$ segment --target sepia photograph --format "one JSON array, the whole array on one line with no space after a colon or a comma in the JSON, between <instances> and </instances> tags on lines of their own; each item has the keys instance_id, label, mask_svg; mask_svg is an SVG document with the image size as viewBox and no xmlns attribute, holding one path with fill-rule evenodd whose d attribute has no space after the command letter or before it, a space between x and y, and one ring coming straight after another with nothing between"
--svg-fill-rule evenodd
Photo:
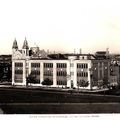
<instances>
[{"instance_id":1,"label":"sepia photograph","mask_svg":"<svg viewBox=\"0 0 120 120\"><path fill-rule=\"evenodd\" d=\"M0 72L0 117L3 115L29 115L30 120L31 119L43 118L49 116L48 118L59 118L60 116L66 119L68 118L72 119L72 117L81 119L83 116L87 118L99 118L102 114L103 116L112 115L119 116L120 110L120 4L119 0L5 0L1 0L0 3Z\"/></svg>"}]
</instances>

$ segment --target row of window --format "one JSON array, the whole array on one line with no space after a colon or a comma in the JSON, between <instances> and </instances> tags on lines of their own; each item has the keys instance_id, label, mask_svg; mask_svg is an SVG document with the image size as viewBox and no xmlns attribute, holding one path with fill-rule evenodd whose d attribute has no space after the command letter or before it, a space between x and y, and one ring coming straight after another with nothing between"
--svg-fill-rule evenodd
<instances>
[{"instance_id":1,"label":"row of window","mask_svg":"<svg viewBox=\"0 0 120 120\"><path fill-rule=\"evenodd\" d=\"M88 77L88 72L77 72L77 76L80 77ZM66 76L67 74L67 72L65 71L57 71L57 76ZM44 75L49 76L53 76L53 71L44 71ZM38 70L33 70L35 71L31 71L31 74L36 75L40 75L40 71ZM23 74L23 70L15 70L15 74Z\"/></svg>"},{"instance_id":2,"label":"row of window","mask_svg":"<svg viewBox=\"0 0 120 120\"><path fill-rule=\"evenodd\" d=\"M15 67L23 67L23 63L19 62L17 62L16 64L15 62Z\"/></svg>"},{"instance_id":3,"label":"row of window","mask_svg":"<svg viewBox=\"0 0 120 120\"><path fill-rule=\"evenodd\" d=\"M88 72L77 72L77 76L80 77L88 77Z\"/></svg>"},{"instance_id":4,"label":"row of window","mask_svg":"<svg viewBox=\"0 0 120 120\"><path fill-rule=\"evenodd\" d=\"M44 71L44 76L53 76L53 72L51 71Z\"/></svg>"},{"instance_id":5,"label":"row of window","mask_svg":"<svg viewBox=\"0 0 120 120\"><path fill-rule=\"evenodd\" d=\"M37 67L35 68L40 67L40 63L31 63L31 67Z\"/></svg>"},{"instance_id":6,"label":"row of window","mask_svg":"<svg viewBox=\"0 0 120 120\"><path fill-rule=\"evenodd\" d=\"M77 72L77 76L80 77L88 77L88 73L86 72ZM67 74L67 72L65 71L57 71L57 76L66 76ZM44 75L47 76L53 76L53 72L51 71L44 71ZM37 71L31 71L31 74L34 75L40 75L40 71L36 70ZM23 71L21 70L15 70L15 74L23 74Z\"/></svg>"},{"instance_id":7,"label":"row of window","mask_svg":"<svg viewBox=\"0 0 120 120\"><path fill-rule=\"evenodd\" d=\"M66 76L67 74L67 72L65 71L57 71L57 76Z\"/></svg>"},{"instance_id":8,"label":"row of window","mask_svg":"<svg viewBox=\"0 0 120 120\"><path fill-rule=\"evenodd\" d=\"M77 68L88 68L88 64L85 64L77 63Z\"/></svg>"},{"instance_id":9,"label":"row of window","mask_svg":"<svg viewBox=\"0 0 120 120\"><path fill-rule=\"evenodd\" d=\"M31 74L34 75L40 75L40 71L36 70L35 71L31 71Z\"/></svg>"},{"instance_id":10,"label":"row of window","mask_svg":"<svg viewBox=\"0 0 120 120\"><path fill-rule=\"evenodd\" d=\"M23 70L15 70L15 74L23 74Z\"/></svg>"},{"instance_id":11,"label":"row of window","mask_svg":"<svg viewBox=\"0 0 120 120\"><path fill-rule=\"evenodd\" d=\"M57 68L67 68L67 64L65 63L57 63ZM77 68L88 68L88 64L85 64L77 63ZM53 63L44 63L44 67L47 68L53 68ZM15 67L23 67L23 63L19 62L17 62L16 64L15 62ZM40 67L40 63L31 63L31 67ZM75 64L70 64L71 67L75 66L73 65Z\"/></svg>"},{"instance_id":12,"label":"row of window","mask_svg":"<svg viewBox=\"0 0 120 120\"><path fill-rule=\"evenodd\" d=\"M67 68L67 64L65 63L57 63L57 68Z\"/></svg>"},{"instance_id":13,"label":"row of window","mask_svg":"<svg viewBox=\"0 0 120 120\"><path fill-rule=\"evenodd\" d=\"M57 80L57 85L67 85L67 80Z\"/></svg>"},{"instance_id":14,"label":"row of window","mask_svg":"<svg viewBox=\"0 0 120 120\"><path fill-rule=\"evenodd\" d=\"M53 68L53 63L44 63L44 68Z\"/></svg>"}]
</instances>

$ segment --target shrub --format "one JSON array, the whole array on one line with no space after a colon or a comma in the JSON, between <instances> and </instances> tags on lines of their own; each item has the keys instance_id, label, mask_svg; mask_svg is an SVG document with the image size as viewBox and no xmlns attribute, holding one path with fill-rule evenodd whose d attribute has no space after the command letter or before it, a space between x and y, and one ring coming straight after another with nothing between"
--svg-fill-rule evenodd
<instances>
[{"instance_id":1,"label":"shrub","mask_svg":"<svg viewBox=\"0 0 120 120\"><path fill-rule=\"evenodd\" d=\"M84 80L80 80L78 83L78 87L88 87L89 83L89 82Z\"/></svg>"},{"instance_id":2,"label":"shrub","mask_svg":"<svg viewBox=\"0 0 120 120\"><path fill-rule=\"evenodd\" d=\"M38 83L38 81L35 76L34 76L30 74L26 79L26 83L28 86L28 83L34 83L32 84Z\"/></svg>"},{"instance_id":3,"label":"shrub","mask_svg":"<svg viewBox=\"0 0 120 120\"><path fill-rule=\"evenodd\" d=\"M44 81L42 81L42 85L53 85L53 81L48 78L44 79Z\"/></svg>"}]
</instances>

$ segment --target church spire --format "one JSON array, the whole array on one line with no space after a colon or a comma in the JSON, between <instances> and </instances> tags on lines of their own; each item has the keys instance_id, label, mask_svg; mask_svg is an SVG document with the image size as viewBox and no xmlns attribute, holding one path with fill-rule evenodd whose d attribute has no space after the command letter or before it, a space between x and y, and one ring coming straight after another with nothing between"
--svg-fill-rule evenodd
<instances>
[{"instance_id":1,"label":"church spire","mask_svg":"<svg viewBox=\"0 0 120 120\"><path fill-rule=\"evenodd\" d=\"M12 49L18 49L18 47L16 39L16 37L13 43Z\"/></svg>"},{"instance_id":2,"label":"church spire","mask_svg":"<svg viewBox=\"0 0 120 120\"><path fill-rule=\"evenodd\" d=\"M25 38L22 49L29 49L28 42L27 43L26 36Z\"/></svg>"}]
</instances>

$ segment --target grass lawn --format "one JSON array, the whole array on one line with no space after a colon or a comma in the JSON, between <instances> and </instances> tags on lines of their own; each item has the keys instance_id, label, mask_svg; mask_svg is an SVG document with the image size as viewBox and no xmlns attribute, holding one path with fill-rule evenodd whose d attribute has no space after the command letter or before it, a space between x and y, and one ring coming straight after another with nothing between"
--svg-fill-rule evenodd
<instances>
[{"instance_id":1,"label":"grass lawn","mask_svg":"<svg viewBox=\"0 0 120 120\"><path fill-rule=\"evenodd\" d=\"M53 91L37 89L33 89L35 90L24 88L6 88L0 87L0 107L4 112L2 113L10 114L8 113L25 114L62 114L67 113L65 114L74 113L72 114L77 113L75 114L82 113L119 113L120 111L120 96L114 96L95 94L73 93L65 92Z\"/></svg>"}]
</instances>

